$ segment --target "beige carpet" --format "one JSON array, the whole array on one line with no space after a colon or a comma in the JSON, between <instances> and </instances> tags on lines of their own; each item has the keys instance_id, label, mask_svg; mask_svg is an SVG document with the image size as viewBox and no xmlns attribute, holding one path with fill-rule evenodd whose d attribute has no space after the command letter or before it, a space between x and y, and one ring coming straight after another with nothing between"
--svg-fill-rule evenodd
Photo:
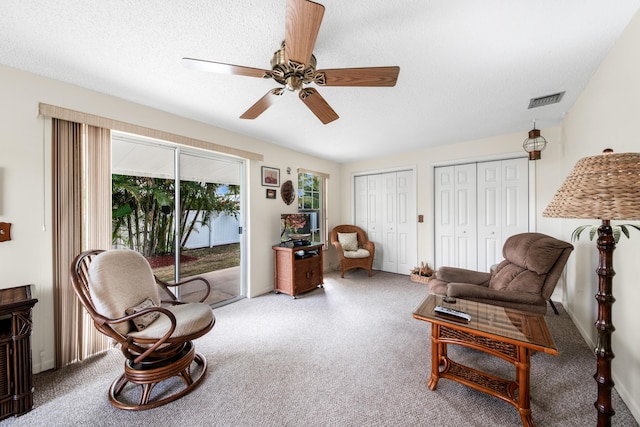
<instances>
[{"instance_id":1,"label":"beige carpet","mask_svg":"<svg viewBox=\"0 0 640 427\"><path fill-rule=\"evenodd\" d=\"M269 294L249 300L244 300L216 309L217 323L212 332L195 343L208 360L209 370L203 384L192 393L169 405L142 412L127 412L113 409L107 401L107 388L121 370L122 358L117 350L56 372L41 373L36 376L35 409L24 416L3 421L1 426L388 426L519 426L520 420L517 410L509 404L451 381L441 380L436 391L430 391L426 385L430 364L429 324L412 318L412 312L427 294L427 286L409 281L407 276L375 272L371 279L364 271L351 271L341 280L338 273L327 274L324 289L317 289L295 300L286 295ZM594 372L596 368L595 357L558 303L559 317L550 310L546 318L560 353L558 357L538 353L532 357L531 390L533 418L538 426L584 427L596 424ZM513 378L513 368L505 362L476 351L450 346L449 353L456 361L500 375ZM614 390L614 426L639 426Z\"/></svg>"}]
</instances>

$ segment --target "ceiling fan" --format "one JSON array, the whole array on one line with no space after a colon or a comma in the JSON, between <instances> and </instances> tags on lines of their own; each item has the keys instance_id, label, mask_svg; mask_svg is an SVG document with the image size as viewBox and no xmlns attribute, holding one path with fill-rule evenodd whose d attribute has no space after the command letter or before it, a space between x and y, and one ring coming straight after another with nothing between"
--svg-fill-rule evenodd
<instances>
[{"instance_id":1,"label":"ceiling fan","mask_svg":"<svg viewBox=\"0 0 640 427\"><path fill-rule=\"evenodd\" d=\"M321 86L363 86L374 87L395 86L399 72L399 66L316 70L317 65L313 50L325 10L323 5L307 0L287 0L285 28L285 38L279 50L275 52L271 60L272 70L267 70L190 58L182 58L183 66L204 71L271 79L284 86L270 90L239 117L243 119L255 119L274 103L286 90L297 91L300 99L318 118L324 125L340 118L316 89L306 86L311 83Z\"/></svg>"}]
</instances>

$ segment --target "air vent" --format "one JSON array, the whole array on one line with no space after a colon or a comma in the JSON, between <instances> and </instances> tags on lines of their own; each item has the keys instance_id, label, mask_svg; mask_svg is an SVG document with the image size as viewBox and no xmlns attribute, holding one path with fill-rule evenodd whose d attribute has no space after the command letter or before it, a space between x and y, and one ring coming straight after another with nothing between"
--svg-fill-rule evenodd
<instances>
[{"instance_id":1,"label":"air vent","mask_svg":"<svg viewBox=\"0 0 640 427\"><path fill-rule=\"evenodd\" d=\"M552 104L560 102L565 93L564 91L558 93L541 97L531 99L528 108L529 109L535 108Z\"/></svg>"}]
</instances>

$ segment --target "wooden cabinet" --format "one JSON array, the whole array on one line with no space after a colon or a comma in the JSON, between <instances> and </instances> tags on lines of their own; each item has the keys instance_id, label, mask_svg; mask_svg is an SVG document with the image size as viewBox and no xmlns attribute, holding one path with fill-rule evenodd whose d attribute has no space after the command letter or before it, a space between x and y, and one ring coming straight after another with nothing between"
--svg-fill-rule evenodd
<instances>
[{"instance_id":1,"label":"wooden cabinet","mask_svg":"<svg viewBox=\"0 0 640 427\"><path fill-rule=\"evenodd\" d=\"M33 406L33 388L32 359L30 338L32 329L32 321L31 310L38 300L31 297L31 285L12 288L0 289L0 420L12 415L21 415L31 410Z\"/></svg>"},{"instance_id":2,"label":"wooden cabinet","mask_svg":"<svg viewBox=\"0 0 640 427\"><path fill-rule=\"evenodd\" d=\"M277 294L281 292L295 297L299 294L309 291L317 287L322 287L323 283L323 259L322 248L323 244L316 244L307 246L273 246L274 264L274 290Z\"/></svg>"}]
</instances>

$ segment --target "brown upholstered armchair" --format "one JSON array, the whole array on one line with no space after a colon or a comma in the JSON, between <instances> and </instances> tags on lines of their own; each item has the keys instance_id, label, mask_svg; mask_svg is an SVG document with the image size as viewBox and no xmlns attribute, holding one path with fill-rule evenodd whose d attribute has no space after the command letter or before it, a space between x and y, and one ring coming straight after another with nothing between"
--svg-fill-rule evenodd
<instances>
[{"instance_id":1,"label":"brown upholstered armchair","mask_svg":"<svg viewBox=\"0 0 640 427\"><path fill-rule=\"evenodd\" d=\"M215 320L211 307L203 302L210 293L210 284L204 278L192 278L170 286L179 286L191 282L201 281L206 295L197 303L184 303L178 300L165 283L155 277L147 260L140 253L130 250L90 250L82 253L75 258L70 271L74 291L93 320L96 328L117 343L126 359L124 366L124 373L113 382L109 391L109 399L112 405L120 409L138 410L153 408L173 401L192 391L205 377L207 366L205 357L195 351L193 340L204 335L213 328ZM180 381L167 382L171 386L154 389L155 385L175 377L181 378L183 385L179 388ZM161 300L161 295L167 295L169 299ZM129 383L140 387L127 387Z\"/></svg>"},{"instance_id":2,"label":"brown upholstered armchair","mask_svg":"<svg viewBox=\"0 0 640 427\"><path fill-rule=\"evenodd\" d=\"M340 225L333 228L330 237L330 241L335 247L338 253L341 272L341 277L344 278L344 272L351 269L360 268L367 269L371 278L375 247L374 243L368 240L365 232L359 227L352 225Z\"/></svg>"},{"instance_id":3,"label":"brown upholstered armchair","mask_svg":"<svg viewBox=\"0 0 640 427\"><path fill-rule=\"evenodd\" d=\"M437 294L545 314L547 309L546 301L549 301L556 315L557 311L550 298L573 248L571 244L540 233L522 233L508 238L503 247L503 255L505 260L496 266L491 273L480 272L452 267L441 267L437 270L436 278L429 282L430 292Z\"/></svg>"}]
</instances>

